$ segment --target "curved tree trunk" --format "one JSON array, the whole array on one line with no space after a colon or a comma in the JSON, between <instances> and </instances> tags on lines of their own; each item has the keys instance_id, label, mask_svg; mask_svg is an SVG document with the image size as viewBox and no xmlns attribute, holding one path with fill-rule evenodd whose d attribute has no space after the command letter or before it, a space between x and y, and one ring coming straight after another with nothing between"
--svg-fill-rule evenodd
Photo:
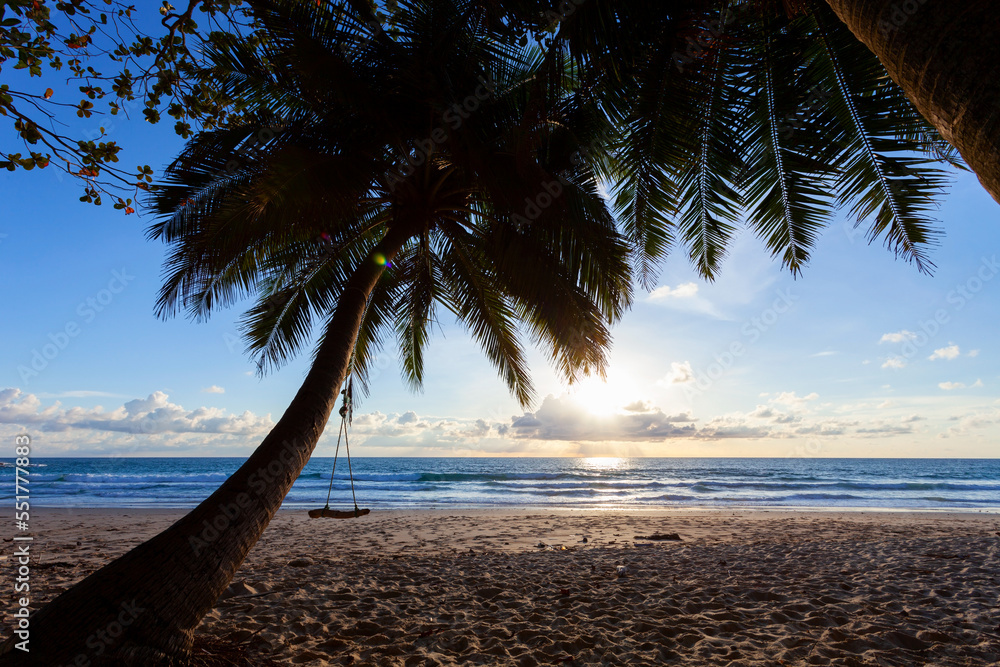
<instances>
[{"instance_id":1,"label":"curved tree trunk","mask_svg":"<svg viewBox=\"0 0 1000 667\"><path fill-rule=\"evenodd\" d=\"M204 502L163 532L87 577L30 617L30 654L13 648L16 636L0 648L0 665L168 665L189 655L195 628L228 585L252 546L256 543L310 457L336 403L363 316L366 300L383 272L383 265L373 259L376 252L391 260L408 238L406 229L391 229L353 276L340 299L306 379L280 420L246 462Z\"/></svg>"},{"instance_id":2,"label":"curved tree trunk","mask_svg":"<svg viewBox=\"0 0 1000 667\"><path fill-rule=\"evenodd\" d=\"M942 136L957 149L992 197L1000 203L1000 22L997 18L997 3L991 0L827 0L828 4L858 39L868 46L923 116L938 129Z\"/></svg>"}]
</instances>

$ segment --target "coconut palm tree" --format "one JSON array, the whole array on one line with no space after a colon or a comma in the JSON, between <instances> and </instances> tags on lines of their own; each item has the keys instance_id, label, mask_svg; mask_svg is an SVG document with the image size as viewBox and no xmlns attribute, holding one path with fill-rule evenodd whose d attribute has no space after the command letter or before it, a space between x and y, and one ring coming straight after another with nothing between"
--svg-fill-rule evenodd
<instances>
[{"instance_id":1,"label":"coconut palm tree","mask_svg":"<svg viewBox=\"0 0 1000 667\"><path fill-rule=\"evenodd\" d=\"M742 220L792 272L800 273L818 236L840 207L868 226L869 241L877 239L925 272L934 267L926 252L940 233L931 216L948 177L935 163L962 166L961 157L920 114L874 55L823 3L800 0L679 0L672 2L551 3L546 0L510 0L497 10L509 22L533 33L547 48L567 53L584 69L583 87L601 100L620 132L613 155L617 210L631 241L643 249L642 276L651 284L657 258L682 245L701 274L710 280L717 272L727 244Z\"/></svg>"},{"instance_id":2,"label":"coconut palm tree","mask_svg":"<svg viewBox=\"0 0 1000 667\"><path fill-rule=\"evenodd\" d=\"M159 310L164 316L184 309L196 318L250 296L257 300L244 319L245 332L263 370L281 364L307 344L315 325L322 329L311 369L288 408L253 454L215 493L170 528L82 581L31 616L31 654L6 649L2 664L167 664L189 652L194 629L222 592L277 510L317 444L349 372L363 387L374 352L393 334L397 338L406 379L417 387L423 378L423 352L437 311L447 310L464 323L518 400L527 406L533 394L521 339L526 335L549 351L554 364L567 378L603 372L610 325L630 303L631 278L627 244L618 233L587 156L575 154L575 145L601 144L602 116L582 95L553 95L551 89L570 82L534 76L547 56L489 39L476 7L460 1L405 5L394 16L391 33L353 6L260 0L252 3L265 32L252 38L220 39L213 48L217 86L247 103L228 127L198 134L171 168L152 202L164 216L149 232L170 246Z\"/></svg>"},{"instance_id":3,"label":"coconut palm tree","mask_svg":"<svg viewBox=\"0 0 1000 667\"><path fill-rule=\"evenodd\" d=\"M894 0L827 0L828 4L853 34L873 52L916 108L962 156L988 192L1000 203L1000 116L995 112L1000 105L1000 42L995 3L984 0L951 1L947 0L924 0L909 2Z\"/></svg>"}]
</instances>

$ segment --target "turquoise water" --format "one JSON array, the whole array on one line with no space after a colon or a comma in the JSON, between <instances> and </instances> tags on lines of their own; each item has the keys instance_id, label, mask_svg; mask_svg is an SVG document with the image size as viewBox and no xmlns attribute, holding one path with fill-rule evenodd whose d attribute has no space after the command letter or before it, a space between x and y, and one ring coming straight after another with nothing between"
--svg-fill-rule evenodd
<instances>
[{"instance_id":1,"label":"turquoise water","mask_svg":"<svg viewBox=\"0 0 1000 667\"><path fill-rule=\"evenodd\" d=\"M1000 512L1000 459L802 459L706 458L357 458L353 460L359 506L372 508L559 507L579 508L780 507L921 509ZM71 507L192 507L207 496L243 462L240 458L60 458L34 461L29 473L32 506ZM315 458L308 464L285 501L286 508L323 506L329 484L332 458ZM349 508L352 502L345 460L339 460L330 506ZM0 502L12 501L14 472L10 460L0 468Z\"/></svg>"}]
</instances>

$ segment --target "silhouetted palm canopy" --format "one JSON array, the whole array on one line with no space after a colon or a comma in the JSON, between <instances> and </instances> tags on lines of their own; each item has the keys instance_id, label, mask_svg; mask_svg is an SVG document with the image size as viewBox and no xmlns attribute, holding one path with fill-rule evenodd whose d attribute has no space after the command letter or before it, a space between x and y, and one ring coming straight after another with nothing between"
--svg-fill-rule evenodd
<instances>
[{"instance_id":1,"label":"silhouetted palm canopy","mask_svg":"<svg viewBox=\"0 0 1000 667\"><path fill-rule=\"evenodd\" d=\"M580 368L600 369L606 328L629 299L622 243L598 194L598 180L608 183L620 227L647 287L655 282L657 262L681 245L704 278L713 279L740 224L744 222L793 273L800 273L823 229L843 206L898 255L929 271L928 248L939 234L930 215L947 178L934 162L960 163L954 151L915 110L872 54L820 2L586 1L560 16L551 3L528 0L446 2L395 3L389 19L375 17L365 3L252 3L264 29L255 39L222 39L213 51L219 85L244 104L238 123L197 137L170 170L155 206L172 217L151 231L174 247L160 304L163 315L184 306L198 318L253 293L260 299L245 321L250 347L264 367L283 362L308 339L313 319L329 312L350 271L391 222L422 215L433 218L397 260L374 297L358 345L356 371L362 382L374 350L395 328L409 381L420 385L423 347L436 306L445 306L465 321L522 402L531 395L515 322L526 316L533 337L553 344L553 356L569 378ZM553 270L580 292L545 314L526 300L554 301L527 287ZM571 186L530 225L516 223L559 172ZM452 130L450 105L467 103L488 80L494 92ZM413 174L401 178L401 165L426 157ZM437 127L448 131L441 143L429 138ZM562 248L546 247L558 235ZM529 259L540 252L550 263Z\"/></svg>"},{"instance_id":2,"label":"silhouetted palm canopy","mask_svg":"<svg viewBox=\"0 0 1000 667\"><path fill-rule=\"evenodd\" d=\"M405 226L413 235L386 270L369 302L353 359L354 376L364 385L375 353L394 332L407 380L417 388L423 378L423 351L437 313L442 307L462 320L518 399L526 405L533 396L521 339L525 335L546 347L559 371L572 380L580 372L603 372L609 325L627 309L631 292L627 244L617 230L588 158L573 152L579 145L603 145L605 119L584 96L566 89L573 73L562 54L502 43L486 33L485 13L469 2L413 3L400 8L389 31L347 3L314 7L312 3L250 2L264 29L256 38L221 38L211 51L217 85L245 105L229 127L198 134L168 170L165 184L154 193L155 210L167 216L149 232L171 246L158 307L161 316L184 310L197 319L251 296L257 301L243 319L244 331L262 370L283 363L310 339L314 323L332 313L350 275L390 226Z\"/></svg>"},{"instance_id":3,"label":"silhouetted palm canopy","mask_svg":"<svg viewBox=\"0 0 1000 667\"><path fill-rule=\"evenodd\" d=\"M582 69L581 88L598 100L618 132L612 152L615 204L624 231L641 250L642 276L649 284L655 277L655 261L681 245L704 278L713 278L742 220L793 273L800 272L821 232L841 207L868 227L869 240L878 239L924 272L933 267L926 254L938 235L931 214L948 178L933 162L962 166L956 152L917 112L874 55L852 35L823 2L806 0L612 0L563 4L536 0L483 1L507 22L530 33L548 49L565 53Z\"/></svg>"}]
</instances>

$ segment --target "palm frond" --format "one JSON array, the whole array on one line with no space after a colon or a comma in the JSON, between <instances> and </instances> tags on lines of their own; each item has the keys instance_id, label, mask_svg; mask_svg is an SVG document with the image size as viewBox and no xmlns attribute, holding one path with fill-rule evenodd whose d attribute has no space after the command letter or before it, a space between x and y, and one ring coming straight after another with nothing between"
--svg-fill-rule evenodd
<instances>
[{"instance_id":1,"label":"palm frond","mask_svg":"<svg viewBox=\"0 0 1000 667\"><path fill-rule=\"evenodd\" d=\"M737 129L741 126L740 115L744 108L738 93L738 74L735 70L730 46L712 49L704 58L702 78L705 89L698 115L697 143L695 154L680 171L677 180L680 194L678 206L681 212L676 224L688 251L689 257L700 275L707 280L714 279L727 252L726 248L735 233L742 205L740 194L732 185L744 168ZM724 13L718 20L719 32L727 22L729 15Z\"/></svg>"},{"instance_id":2,"label":"palm frond","mask_svg":"<svg viewBox=\"0 0 1000 667\"><path fill-rule=\"evenodd\" d=\"M533 401L534 393L529 370L517 329L517 317L508 297L498 287L496 277L476 238L454 222L448 221L442 225L443 237L441 255L441 277L443 302L465 325L521 406L528 406Z\"/></svg>"},{"instance_id":3,"label":"palm frond","mask_svg":"<svg viewBox=\"0 0 1000 667\"><path fill-rule=\"evenodd\" d=\"M424 376L424 352L429 336L429 331L438 290L438 269L426 235L421 235L401 251L393 264L406 288L400 292L396 305L395 327L400 354L401 370L404 379L412 390L419 391L422 387Z\"/></svg>"},{"instance_id":4,"label":"palm frond","mask_svg":"<svg viewBox=\"0 0 1000 667\"><path fill-rule=\"evenodd\" d=\"M936 144L928 133L927 123L909 104L893 98L898 93L879 61L825 10L820 8L815 11L819 73L833 95L826 109L838 117L841 133L831 145L843 147L833 160L843 167L837 184L839 201L847 205L859 224L870 218L869 241L884 237L886 245L898 255L914 263L921 272L929 272L934 266L925 253L928 247L934 245L940 233L927 213L935 208L935 196L941 193L946 180L942 171L928 167L929 160L916 155ZM886 108L897 107L890 117Z\"/></svg>"},{"instance_id":5,"label":"palm frond","mask_svg":"<svg viewBox=\"0 0 1000 667\"><path fill-rule=\"evenodd\" d=\"M748 55L760 63L748 65L748 82L753 89L743 143L748 168L739 186L748 209L748 224L763 240L772 254L781 257L782 265L796 275L801 272L820 233L831 218L830 196L825 186L833 168L821 158L823 129L813 121L791 126L809 93L801 84L804 75L803 40L801 33L788 23L783 32L775 24L778 19L762 11L755 26L757 38Z\"/></svg>"}]
</instances>

